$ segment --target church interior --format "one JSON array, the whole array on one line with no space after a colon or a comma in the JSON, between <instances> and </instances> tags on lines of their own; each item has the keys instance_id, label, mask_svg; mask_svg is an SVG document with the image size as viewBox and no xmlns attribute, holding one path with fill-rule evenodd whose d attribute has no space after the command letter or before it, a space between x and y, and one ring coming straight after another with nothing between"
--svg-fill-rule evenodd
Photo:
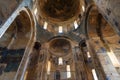
<instances>
[{"instance_id":1,"label":"church interior","mask_svg":"<svg viewBox=\"0 0 120 80\"><path fill-rule=\"evenodd\" d=\"M120 0L0 0L0 80L120 80L120 22Z\"/></svg>"}]
</instances>

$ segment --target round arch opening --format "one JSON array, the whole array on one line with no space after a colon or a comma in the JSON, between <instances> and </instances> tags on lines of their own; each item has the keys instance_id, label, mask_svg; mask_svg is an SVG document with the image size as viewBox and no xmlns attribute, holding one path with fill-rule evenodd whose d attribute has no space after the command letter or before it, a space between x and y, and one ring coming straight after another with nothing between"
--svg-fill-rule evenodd
<instances>
[{"instance_id":1,"label":"round arch opening","mask_svg":"<svg viewBox=\"0 0 120 80\"><path fill-rule=\"evenodd\" d=\"M29 13L23 10L19 12L19 14L12 23L0 39L0 52L1 52L0 56L1 56L0 60L0 64L2 64L3 68L3 72L5 72L1 74L0 79L3 80L5 77L9 79L9 80L13 80L18 70L22 60L24 56L27 56L29 54L30 50L29 50L28 52L28 48L31 49L32 46L34 42L35 36L34 29L35 31L34 26L34 21L33 23L30 17L30 14L27 14ZM5 74L9 76L1 76Z\"/></svg>"},{"instance_id":2,"label":"round arch opening","mask_svg":"<svg viewBox=\"0 0 120 80\"><path fill-rule=\"evenodd\" d=\"M105 66L102 63L103 63L102 61L104 57L103 54L107 56L108 59L109 57L110 62L113 62L109 65L113 65L113 69L114 67L118 72L119 73L118 67L120 67L119 59L120 59L118 56L120 46L119 43L120 39L118 34L117 33L114 29L114 26L112 26L107 22L109 21L105 20L104 16L102 16L101 12L100 14L96 6L90 6L88 13L88 16L86 18L86 25L85 27L87 40L87 44L90 49L89 50L91 49L92 54L95 55L96 55L97 58L99 58L101 64L103 65L100 66ZM102 68L105 69L105 67ZM93 48L90 48L91 47Z\"/></svg>"}]
</instances>

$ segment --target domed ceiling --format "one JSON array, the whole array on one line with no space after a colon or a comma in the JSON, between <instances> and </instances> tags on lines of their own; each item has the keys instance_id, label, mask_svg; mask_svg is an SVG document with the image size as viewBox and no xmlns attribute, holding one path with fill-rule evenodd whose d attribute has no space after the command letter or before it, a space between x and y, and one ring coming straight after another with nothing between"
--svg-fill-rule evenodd
<instances>
[{"instance_id":1,"label":"domed ceiling","mask_svg":"<svg viewBox=\"0 0 120 80\"><path fill-rule=\"evenodd\" d=\"M52 40L51 40L49 44L49 47L50 53L56 56L65 56L71 52L71 45L70 41L66 40L68 39L61 38L57 38Z\"/></svg>"},{"instance_id":2,"label":"domed ceiling","mask_svg":"<svg viewBox=\"0 0 120 80\"><path fill-rule=\"evenodd\" d=\"M41 4L40 2L40 7L39 7L41 12L40 12L42 17L48 19L50 20L48 21L54 22L52 21L59 22L68 21L70 19L76 16L77 15L79 15L80 7L80 1L79 0L73 1L75 0L68 0L70 1L66 0L50 0L46 1L44 0Z\"/></svg>"},{"instance_id":3,"label":"domed ceiling","mask_svg":"<svg viewBox=\"0 0 120 80\"><path fill-rule=\"evenodd\" d=\"M48 27L44 29L46 29L50 32L57 33L59 32L59 27L62 27L62 31L63 33L66 32L76 29L78 26L75 28L74 27L76 22L76 25L79 25L82 19L82 17L84 13L85 8L85 4L83 0L68 0L70 1L66 0L36 0L36 2L37 6L36 6L35 10L37 10L36 15L35 13L38 22L41 27L42 25L43 29L45 24Z\"/></svg>"}]
</instances>

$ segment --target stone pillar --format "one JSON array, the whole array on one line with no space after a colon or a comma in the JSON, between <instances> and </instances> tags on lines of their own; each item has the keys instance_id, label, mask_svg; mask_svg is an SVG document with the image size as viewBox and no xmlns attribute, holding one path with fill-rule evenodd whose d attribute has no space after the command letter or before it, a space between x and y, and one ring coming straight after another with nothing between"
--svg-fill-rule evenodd
<instances>
[{"instance_id":1,"label":"stone pillar","mask_svg":"<svg viewBox=\"0 0 120 80\"><path fill-rule=\"evenodd\" d=\"M93 78L90 71L89 70L88 66L85 64L84 59L84 55L83 57L84 52L83 54L79 47L75 47L73 50L75 63L76 73L76 80L89 80L87 79L92 80L93 80Z\"/></svg>"},{"instance_id":2,"label":"stone pillar","mask_svg":"<svg viewBox=\"0 0 120 80\"><path fill-rule=\"evenodd\" d=\"M96 45L93 41L92 43L93 39L91 42L89 39L88 44L91 46L88 46L94 49L95 53L94 54L98 53L97 54L96 57L98 57L98 59L99 59L101 64L106 76L106 80L119 80L120 78L120 76L113 65L107 53L107 51L105 51L105 49L103 45L99 40L99 39L95 41L99 41ZM95 47L93 47L93 46L94 46Z\"/></svg>"},{"instance_id":3,"label":"stone pillar","mask_svg":"<svg viewBox=\"0 0 120 80\"><path fill-rule=\"evenodd\" d=\"M106 76L104 72L99 59L96 54L95 50L95 46L94 48L93 44L91 40L87 40L86 42L88 49L89 53L90 52L92 60L93 67L96 71L97 76L99 80L105 80L106 78Z\"/></svg>"}]
</instances>

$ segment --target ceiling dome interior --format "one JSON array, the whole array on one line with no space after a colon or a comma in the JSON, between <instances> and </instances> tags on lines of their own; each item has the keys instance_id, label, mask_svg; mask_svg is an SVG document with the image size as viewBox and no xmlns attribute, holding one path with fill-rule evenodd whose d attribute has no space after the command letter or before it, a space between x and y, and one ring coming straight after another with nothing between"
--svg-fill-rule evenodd
<instances>
[{"instance_id":1,"label":"ceiling dome interior","mask_svg":"<svg viewBox=\"0 0 120 80\"><path fill-rule=\"evenodd\" d=\"M79 0L74 0L76 1L72 0L67 1L69 0L48 0L46 1L42 1L42 3L40 5L40 9L42 13L42 16L44 13L45 16L43 17L49 17L58 21L66 21L71 18L75 16L77 15L75 14L78 14L80 10L79 8L80 2Z\"/></svg>"},{"instance_id":2,"label":"ceiling dome interior","mask_svg":"<svg viewBox=\"0 0 120 80\"><path fill-rule=\"evenodd\" d=\"M68 54L69 52L70 54L71 49L71 45L70 41L66 40L68 39L60 38L56 38L58 39L54 39L50 41L49 46L50 46L49 49L52 54L58 56L64 56Z\"/></svg>"}]
</instances>

